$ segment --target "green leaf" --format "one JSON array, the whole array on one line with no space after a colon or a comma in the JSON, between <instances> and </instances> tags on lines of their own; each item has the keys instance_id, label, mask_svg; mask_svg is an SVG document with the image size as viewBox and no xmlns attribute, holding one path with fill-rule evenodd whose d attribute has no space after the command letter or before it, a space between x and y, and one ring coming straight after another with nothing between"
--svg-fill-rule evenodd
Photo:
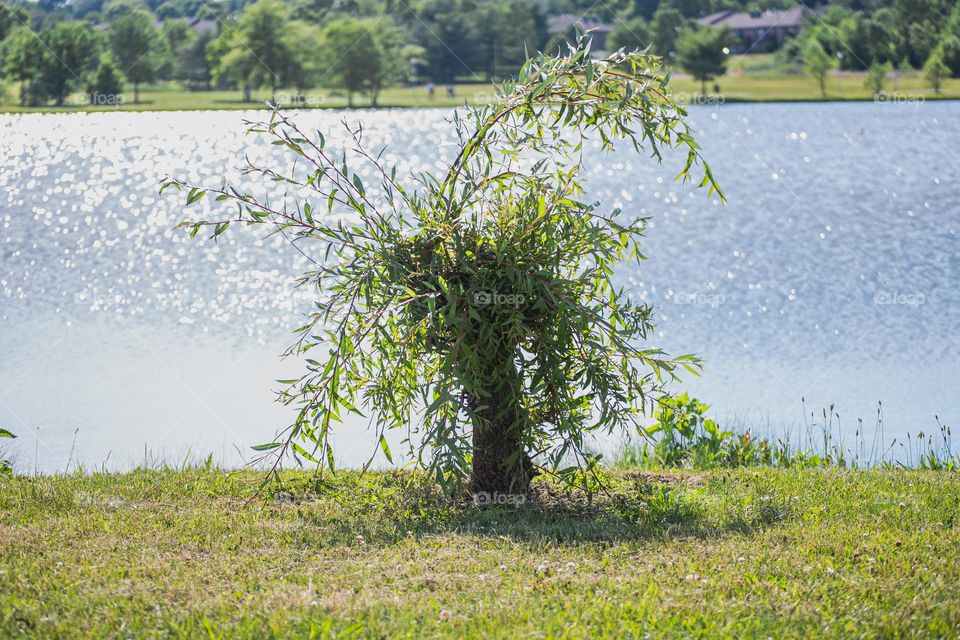
<instances>
[{"instance_id":1,"label":"green leaf","mask_svg":"<svg viewBox=\"0 0 960 640\"><path fill-rule=\"evenodd\" d=\"M252 446L251 449L257 451L267 451L278 448L283 446L283 443L277 442L272 442L264 444Z\"/></svg>"},{"instance_id":2,"label":"green leaf","mask_svg":"<svg viewBox=\"0 0 960 640\"><path fill-rule=\"evenodd\" d=\"M393 462L392 455L385 437L382 433L379 439L379 443L380 447L388 461L392 464Z\"/></svg>"},{"instance_id":3,"label":"green leaf","mask_svg":"<svg viewBox=\"0 0 960 640\"><path fill-rule=\"evenodd\" d=\"M316 464L319 464L319 460L310 453L306 451L303 447L296 443L292 443L292 447L296 454Z\"/></svg>"}]
</instances>

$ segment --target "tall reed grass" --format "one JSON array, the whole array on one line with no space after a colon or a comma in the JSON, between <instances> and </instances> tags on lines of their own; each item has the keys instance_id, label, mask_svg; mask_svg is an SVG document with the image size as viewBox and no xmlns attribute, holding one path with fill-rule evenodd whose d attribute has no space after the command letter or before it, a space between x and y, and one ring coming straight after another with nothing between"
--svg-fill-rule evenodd
<instances>
[{"instance_id":1,"label":"tall reed grass","mask_svg":"<svg viewBox=\"0 0 960 640\"><path fill-rule=\"evenodd\" d=\"M818 411L809 411L803 399L804 424L791 427L758 424L744 418L734 419L724 426L705 416L707 406L684 394L668 402L656 415L656 421L646 439L628 441L620 445L613 457L613 466L620 468L686 468L703 469L754 466L801 467L902 468L954 471L960 470L960 457L953 450L951 428L934 415L935 427L887 440L882 403L878 403L874 424L871 429L859 418L852 429L846 426L832 404Z\"/></svg>"}]
</instances>

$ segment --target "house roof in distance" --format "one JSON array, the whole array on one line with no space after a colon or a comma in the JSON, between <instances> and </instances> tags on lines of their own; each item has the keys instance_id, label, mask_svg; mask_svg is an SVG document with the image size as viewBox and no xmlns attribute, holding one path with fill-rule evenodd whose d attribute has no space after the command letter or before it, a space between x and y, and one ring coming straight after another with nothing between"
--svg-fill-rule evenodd
<instances>
[{"instance_id":1,"label":"house roof in distance","mask_svg":"<svg viewBox=\"0 0 960 640\"><path fill-rule=\"evenodd\" d=\"M797 6L783 11L775 10L744 12L722 11L699 18L697 22L702 25L721 27L728 26L732 29L749 29L783 27L788 28L801 26L805 15L809 10L802 6Z\"/></svg>"},{"instance_id":2,"label":"house roof in distance","mask_svg":"<svg viewBox=\"0 0 960 640\"><path fill-rule=\"evenodd\" d=\"M204 33L209 32L216 34L218 30L218 20L193 17L185 17L181 19L186 21L189 27L194 31L198 33ZM164 21L156 20L155 23L156 28L162 29L164 25Z\"/></svg>"}]
</instances>

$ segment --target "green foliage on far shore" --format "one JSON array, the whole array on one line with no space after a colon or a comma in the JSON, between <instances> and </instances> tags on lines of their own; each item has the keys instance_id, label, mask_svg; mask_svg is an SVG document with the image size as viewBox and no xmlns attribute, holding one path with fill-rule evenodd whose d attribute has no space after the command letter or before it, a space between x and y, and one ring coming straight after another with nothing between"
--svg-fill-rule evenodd
<instances>
[{"instance_id":1,"label":"green foliage on far shore","mask_svg":"<svg viewBox=\"0 0 960 640\"><path fill-rule=\"evenodd\" d=\"M938 78L960 75L960 4L947 0L876 0L853 4L806 5L811 11L797 33L781 44L773 28L757 41L746 35L730 42L731 55L720 55L724 45L705 41L717 37L720 30L699 26L697 19L720 10L786 9L791 5L780 0L755 2L718 0L593 3L571 0L561 4L505 0L420 0L398 7L385 0L333 3L322 0L261 0L257 2L224 3L219 0L149 0L144 4L120 0L39 0L0 0L0 76L21 86L22 106L62 104L64 95L82 91L110 49L133 88L135 103L141 84L158 80L179 82L186 87L238 91L247 99L258 89L288 87L298 94L319 86L355 93L358 80L375 104L382 89L401 85L450 84L466 80L494 82L513 75L528 57L540 51L553 54L575 40L585 25L605 24L596 33L596 49L647 48L670 63L683 62L705 84L742 53L777 51L784 68L803 68L813 40L842 71L864 71L885 63L917 69L930 62ZM84 55L71 57L69 49L83 44Z\"/></svg>"}]
</instances>

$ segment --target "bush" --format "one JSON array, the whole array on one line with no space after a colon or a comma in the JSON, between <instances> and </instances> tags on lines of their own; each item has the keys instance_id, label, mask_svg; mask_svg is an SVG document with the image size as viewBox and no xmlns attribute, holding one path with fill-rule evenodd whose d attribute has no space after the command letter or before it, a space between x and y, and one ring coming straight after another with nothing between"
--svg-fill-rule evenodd
<instances>
[{"instance_id":1,"label":"bush","mask_svg":"<svg viewBox=\"0 0 960 640\"><path fill-rule=\"evenodd\" d=\"M944 50L942 47L938 47L933 50L923 66L922 73L924 80L928 83L935 93L939 94L944 80L950 76L950 69L943 60Z\"/></svg>"},{"instance_id":2,"label":"bush","mask_svg":"<svg viewBox=\"0 0 960 640\"><path fill-rule=\"evenodd\" d=\"M207 228L215 239L235 221L280 230L316 261L316 269L304 275L301 282L317 289L318 305L290 353L305 356L318 347L328 352L323 360L306 359L308 372L282 392L283 401L300 409L294 422L279 438L256 449L279 457L284 454L333 468L329 428L347 411L369 416L384 456L393 459L385 437L386 429L405 429L411 453L448 490L469 474L473 491L524 492L539 467L565 480L581 479L599 459L583 447L588 433L643 429L639 418L683 368L694 372L700 363L692 356L671 357L645 343L653 327L651 307L631 300L611 282L614 268L626 260L643 260L639 245L646 219L603 212L583 199L581 150L585 136L594 135L607 151L620 139L660 160L662 147L681 147L687 155L677 179L687 180L695 164L703 169L701 185L719 191L685 124L686 111L671 98L656 57L621 51L602 61L591 60L584 40L563 57L542 56L526 62L516 82L506 84L494 104L455 115L460 150L445 176L421 175L417 191L408 187L364 145L362 128L350 129L352 159L371 164L381 178L376 191L347 166L346 155L327 148L322 133L309 137L280 111L249 127L298 156L306 174L282 176L270 168L251 167L251 173L299 188L302 201L272 205L232 187L209 189L170 179L163 188L188 189L188 205L208 194L240 206L236 215L182 223L195 234Z\"/></svg>"},{"instance_id":3,"label":"bush","mask_svg":"<svg viewBox=\"0 0 960 640\"><path fill-rule=\"evenodd\" d=\"M875 95L879 95L883 93L885 86L887 74L892 70L892 66L889 62L883 63L878 63L873 64L869 67L867 77L865 81L865 86L872 91Z\"/></svg>"},{"instance_id":4,"label":"bush","mask_svg":"<svg viewBox=\"0 0 960 640\"><path fill-rule=\"evenodd\" d=\"M664 400L655 415L656 423L649 428L649 434L657 439L650 455L658 465L668 467L679 467L688 462L697 468L720 466L728 458L733 432L721 430L716 422L705 417L705 413L709 407L695 398L690 398L686 393L678 396Z\"/></svg>"},{"instance_id":5,"label":"bush","mask_svg":"<svg viewBox=\"0 0 960 640\"><path fill-rule=\"evenodd\" d=\"M0 477L9 477L13 475L13 466L11 461L7 459L0 459ZM17 437L12 433L5 429L0 428L0 439L11 439Z\"/></svg>"}]
</instances>

